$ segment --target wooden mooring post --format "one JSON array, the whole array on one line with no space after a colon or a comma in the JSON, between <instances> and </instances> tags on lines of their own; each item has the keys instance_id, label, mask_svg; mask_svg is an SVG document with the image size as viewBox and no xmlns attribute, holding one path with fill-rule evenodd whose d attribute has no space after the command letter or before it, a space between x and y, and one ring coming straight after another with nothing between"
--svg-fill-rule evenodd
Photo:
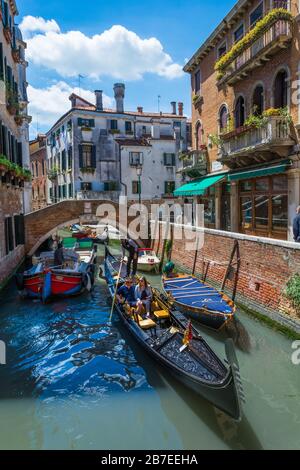
<instances>
[{"instance_id":1,"label":"wooden mooring post","mask_svg":"<svg viewBox=\"0 0 300 470\"><path fill-rule=\"evenodd\" d=\"M162 270L164 262L165 253L166 249L166 245L168 238L170 224L169 219L166 223L166 228L164 236L163 245L161 260L159 267L159 271L162 272Z\"/></svg>"},{"instance_id":2,"label":"wooden mooring post","mask_svg":"<svg viewBox=\"0 0 300 470\"><path fill-rule=\"evenodd\" d=\"M234 244L228 265L223 279L221 290L223 293L227 280L231 278L230 277L234 269L234 282L232 296L232 300L234 301L236 296L237 286L239 276L240 266L241 261L240 258L240 253L239 244L237 240L235 240ZM237 259L234 263L234 259L235 255Z\"/></svg>"}]
</instances>

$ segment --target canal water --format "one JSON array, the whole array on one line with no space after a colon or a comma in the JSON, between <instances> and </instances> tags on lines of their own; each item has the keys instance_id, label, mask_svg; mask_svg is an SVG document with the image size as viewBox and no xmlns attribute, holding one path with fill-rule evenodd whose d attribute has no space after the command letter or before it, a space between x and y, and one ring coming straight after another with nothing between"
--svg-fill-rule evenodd
<instances>
[{"instance_id":1,"label":"canal water","mask_svg":"<svg viewBox=\"0 0 300 470\"><path fill-rule=\"evenodd\" d=\"M20 300L12 282L0 295L0 338L7 344L7 365L0 367L0 449L192 449L300 449L300 367L292 364L292 341L239 311L240 333L238 355L246 398L243 421L238 425L180 384L145 355L114 317L113 326L108 326L111 304L105 282L99 281L91 294L46 305L36 302ZM221 356L225 357L223 338L205 331L198 326L203 335ZM159 276L152 276L150 281L159 286Z\"/></svg>"}]
</instances>

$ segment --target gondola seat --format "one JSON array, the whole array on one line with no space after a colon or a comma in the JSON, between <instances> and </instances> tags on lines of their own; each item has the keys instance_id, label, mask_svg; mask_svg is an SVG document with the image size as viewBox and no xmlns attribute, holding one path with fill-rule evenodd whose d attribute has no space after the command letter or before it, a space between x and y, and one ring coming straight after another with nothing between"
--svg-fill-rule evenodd
<instances>
[{"instance_id":1,"label":"gondola seat","mask_svg":"<svg viewBox=\"0 0 300 470\"><path fill-rule=\"evenodd\" d=\"M169 312L165 310L157 310L159 311L154 311L153 314L157 319L157 320L161 320L168 319L170 316Z\"/></svg>"}]
</instances>

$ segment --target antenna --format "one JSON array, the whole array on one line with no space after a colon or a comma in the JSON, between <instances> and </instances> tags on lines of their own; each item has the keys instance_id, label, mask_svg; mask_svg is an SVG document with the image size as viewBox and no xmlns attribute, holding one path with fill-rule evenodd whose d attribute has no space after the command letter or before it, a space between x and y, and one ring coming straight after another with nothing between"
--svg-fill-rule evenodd
<instances>
[{"instance_id":1,"label":"antenna","mask_svg":"<svg viewBox=\"0 0 300 470\"><path fill-rule=\"evenodd\" d=\"M39 132L39 113L37 113L37 119L36 124L37 136Z\"/></svg>"},{"instance_id":2,"label":"antenna","mask_svg":"<svg viewBox=\"0 0 300 470\"><path fill-rule=\"evenodd\" d=\"M78 75L78 82L79 96L81 96L81 80L85 78L83 75L79 74Z\"/></svg>"},{"instance_id":3,"label":"antenna","mask_svg":"<svg viewBox=\"0 0 300 470\"><path fill-rule=\"evenodd\" d=\"M160 105L161 95L158 95L158 113L160 113Z\"/></svg>"}]
</instances>

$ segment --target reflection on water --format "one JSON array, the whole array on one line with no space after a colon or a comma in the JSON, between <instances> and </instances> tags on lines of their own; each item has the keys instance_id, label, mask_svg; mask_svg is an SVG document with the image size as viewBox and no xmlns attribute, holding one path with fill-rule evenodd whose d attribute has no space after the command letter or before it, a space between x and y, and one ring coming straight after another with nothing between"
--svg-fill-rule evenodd
<instances>
[{"instance_id":1,"label":"reflection on water","mask_svg":"<svg viewBox=\"0 0 300 470\"><path fill-rule=\"evenodd\" d=\"M245 408L245 419L238 425L186 388L154 363L132 339L116 319L111 327L107 325L110 312L106 285L101 281L92 294L43 306L40 302L25 302L18 299L12 285L0 295L0 338L7 343L7 366L0 366L0 448L43 449L213 449L299 448L300 415L299 370L290 362L291 346L288 340L257 322L240 313L239 327L232 334L237 336L242 351L238 353L247 401ZM223 358L225 356L223 337L200 331ZM159 277L153 277L152 282L159 283Z\"/></svg>"}]
</instances>

